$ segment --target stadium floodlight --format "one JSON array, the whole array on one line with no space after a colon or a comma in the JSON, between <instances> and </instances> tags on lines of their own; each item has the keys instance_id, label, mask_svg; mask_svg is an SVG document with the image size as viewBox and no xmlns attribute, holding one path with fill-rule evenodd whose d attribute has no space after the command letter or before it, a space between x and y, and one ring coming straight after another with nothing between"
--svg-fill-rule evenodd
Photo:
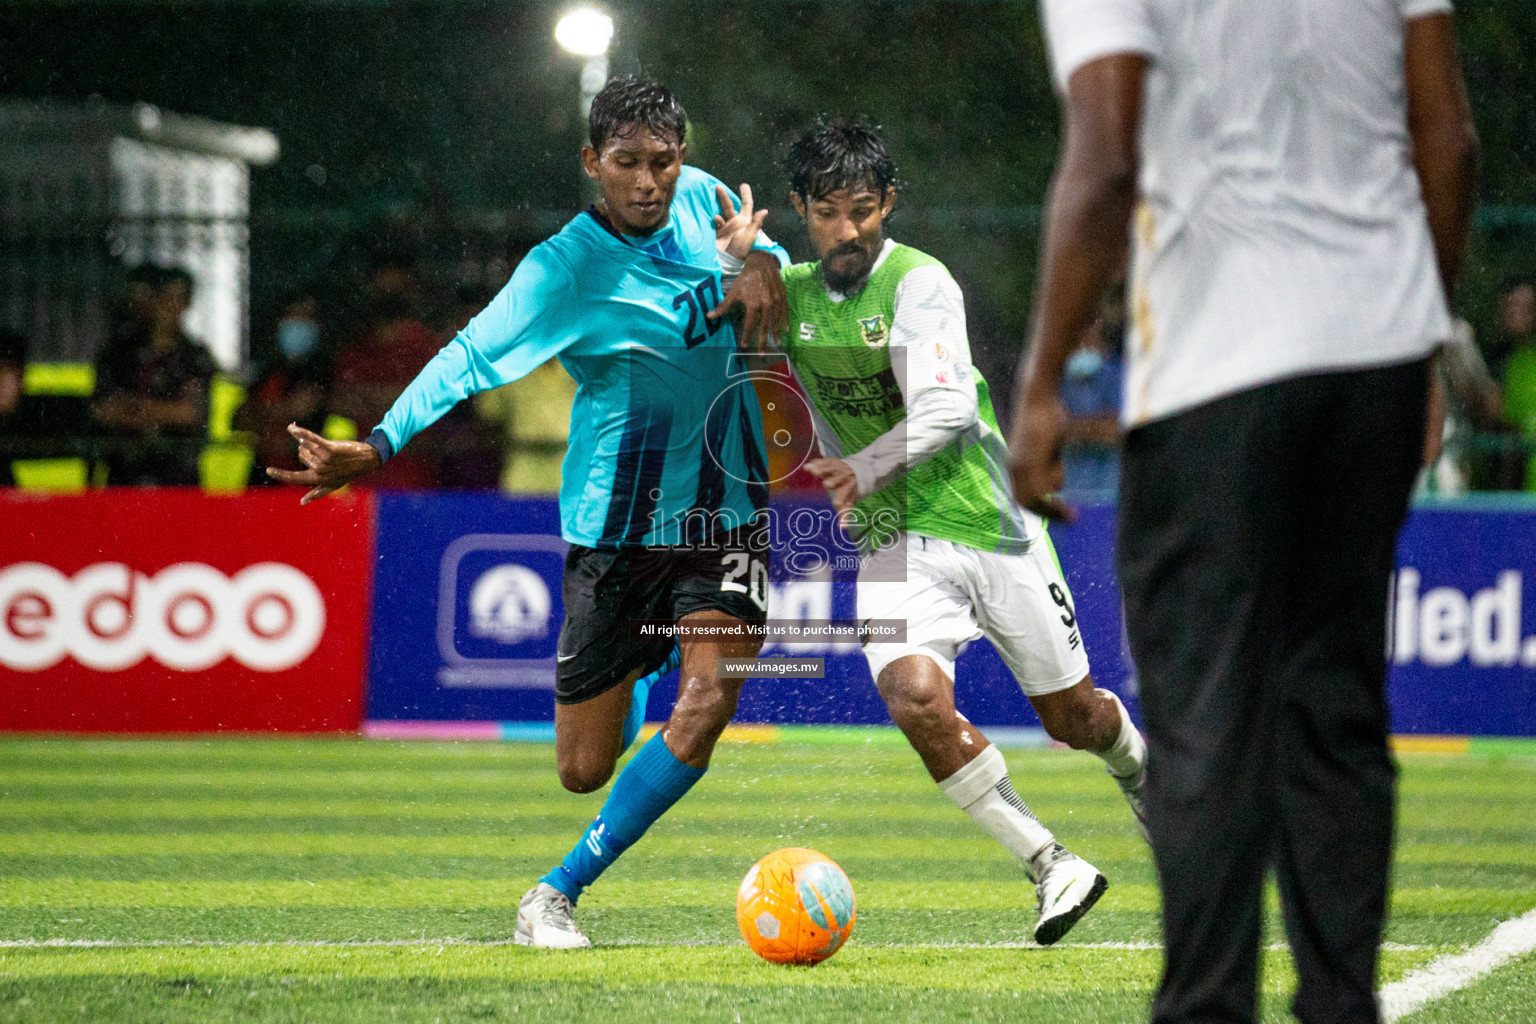
<instances>
[{"instance_id":1,"label":"stadium floodlight","mask_svg":"<svg viewBox=\"0 0 1536 1024\"><path fill-rule=\"evenodd\" d=\"M579 116L582 126L586 124L593 100L607 82L609 71L608 52L616 30L613 19L597 7L581 7L569 11L560 18L554 29L554 37L561 49L572 55L585 58L579 80ZM580 177L579 190L585 202L596 199L595 185L583 173Z\"/></svg>"},{"instance_id":2,"label":"stadium floodlight","mask_svg":"<svg viewBox=\"0 0 1536 1024\"><path fill-rule=\"evenodd\" d=\"M614 22L610 16L593 7L581 7L566 13L557 23L554 32L555 39L562 49L573 55L592 58L606 55L614 34Z\"/></svg>"}]
</instances>

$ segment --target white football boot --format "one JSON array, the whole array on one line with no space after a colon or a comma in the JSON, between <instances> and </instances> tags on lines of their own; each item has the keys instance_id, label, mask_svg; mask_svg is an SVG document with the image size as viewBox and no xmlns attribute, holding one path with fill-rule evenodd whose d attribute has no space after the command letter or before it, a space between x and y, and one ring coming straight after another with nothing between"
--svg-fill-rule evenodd
<instances>
[{"instance_id":1,"label":"white football boot","mask_svg":"<svg viewBox=\"0 0 1536 1024\"><path fill-rule=\"evenodd\" d=\"M1134 816L1142 837L1150 846L1151 840L1147 827L1143 801L1143 794L1147 776L1145 764L1133 776L1121 777L1110 773L1121 790Z\"/></svg>"},{"instance_id":2,"label":"white football boot","mask_svg":"<svg viewBox=\"0 0 1536 1024\"><path fill-rule=\"evenodd\" d=\"M1039 873L1037 887L1038 916L1034 934L1035 941L1043 946L1057 942L1090 910L1107 888L1107 878L1093 866L1056 843L1051 850L1035 858Z\"/></svg>"},{"instance_id":3,"label":"white football boot","mask_svg":"<svg viewBox=\"0 0 1536 1024\"><path fill-rule=\"evenodd\" d=\"M573 919L574 905L563 893L546 883L541 882L525 894L519 905L514 941L519 945L560 949L589 948L592 944L576 927Z\"/></svg>"}]
</instances>

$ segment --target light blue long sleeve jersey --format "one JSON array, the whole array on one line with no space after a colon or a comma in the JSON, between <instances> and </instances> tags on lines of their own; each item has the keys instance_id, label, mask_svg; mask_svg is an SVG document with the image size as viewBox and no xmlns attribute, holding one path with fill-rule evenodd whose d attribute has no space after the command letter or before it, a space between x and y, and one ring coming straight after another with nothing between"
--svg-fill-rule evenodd
<instances>
[{"instance_id":1,"label":"light blue long sleeve jersey","mask_svg":"<svg viewBox=\"0 0 1536 1024\"><path fill-rule=\"evenodd\" d=\"M563 538L569 543L594 548L677 544L698 539L704 523L743 526L766 504L768 475L759 407L751 382L739 371L733 326L704 316L723 296L712 218L719 212L715 177L686 165L680 175L667 223L648 237L622 236L590 209L530 252L495 299L431 360L392 406L379 427L392 453L466 397L518 379L555 356L578 384L560 493ZM786 252L761 234L757 244L787 264Z\"/></svg>"}]
</instances>

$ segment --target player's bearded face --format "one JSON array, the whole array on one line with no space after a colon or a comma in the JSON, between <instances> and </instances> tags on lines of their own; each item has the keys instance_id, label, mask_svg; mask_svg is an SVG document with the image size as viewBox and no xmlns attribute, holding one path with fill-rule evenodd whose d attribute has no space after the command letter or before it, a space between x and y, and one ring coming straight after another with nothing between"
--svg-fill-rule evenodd
<instances>
[{"instance_id":1,"label":"player's bearded face","mask_svg":"<svg viewBox=\"0 0 1536 1024\"><path fill-rule=\"evenodd\" d=\"M627 127L604 142L601 154L587 146L581 153L586 173L599 184L601 209L617 229L626 234L648 234L665 224L687 148L675 140L658 137L641 125Z\"/></svg>"},{"instance_id":2,"label":"player's bearded face","mask_svg":"<svg viewBox=\"0 0 1536 1024\"><path fill-rule=\"evenodd\" d=\"M842 190L814 198L807 204L798 196L793 197L797 209L805 219L811 242L821 262L823 278L828 287L845 293L860 286L872 270L884 242L884 220L894 205L895 191L887 188L884 198L870 190Z\"/></svg>"}]
</instances>

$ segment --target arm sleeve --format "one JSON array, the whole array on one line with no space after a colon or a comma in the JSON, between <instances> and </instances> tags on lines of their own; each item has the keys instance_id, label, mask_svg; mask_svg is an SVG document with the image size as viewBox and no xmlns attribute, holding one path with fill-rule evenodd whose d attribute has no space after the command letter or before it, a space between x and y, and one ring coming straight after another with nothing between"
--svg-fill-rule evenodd
<instances>
[{"instance_id":1,"label":"arm sleeve","mask_svg":"<svg viewBox=\"0 0 1536 1024\"><path fill-rule=\"evenodd\" d=\"M966 331L963 296L957 284L944 268L930 265L910 270L897 288L890 342L892 365L908 413L905 418L857 453L845 458L857 477L861 498L883 487L948 446L976 424L978 416L977 396Z\"/></svg>"},{"instance_id":2,"label":"arm sleeve","mask_svg":"<svg viewBox=\"0 0 1536 1024\"><path fill-rule=\"evenodd\" d=\"M1057 88L1064 95L1071 74L1089 61L1116 54L1139 53L1155 61L1159 49L1146 0L1041 0L1043 25Z\"/></svg>"},{"instance_id":3,"label":"arm sleeve","mask_svg":"<svg viewBox=\"0 0 1536 1024\"><path fill-rule=\"evenodd\" d=\"M433 357L394 403L377 429L389 443L389 455L399 451L413 436L432 424L466 396L520 379L571 344L579 335L574 318L565 313L578 307L573 275L557 255L537 247L517 268L508 283L482 312Z\"/></svg>"}]
</instances>

